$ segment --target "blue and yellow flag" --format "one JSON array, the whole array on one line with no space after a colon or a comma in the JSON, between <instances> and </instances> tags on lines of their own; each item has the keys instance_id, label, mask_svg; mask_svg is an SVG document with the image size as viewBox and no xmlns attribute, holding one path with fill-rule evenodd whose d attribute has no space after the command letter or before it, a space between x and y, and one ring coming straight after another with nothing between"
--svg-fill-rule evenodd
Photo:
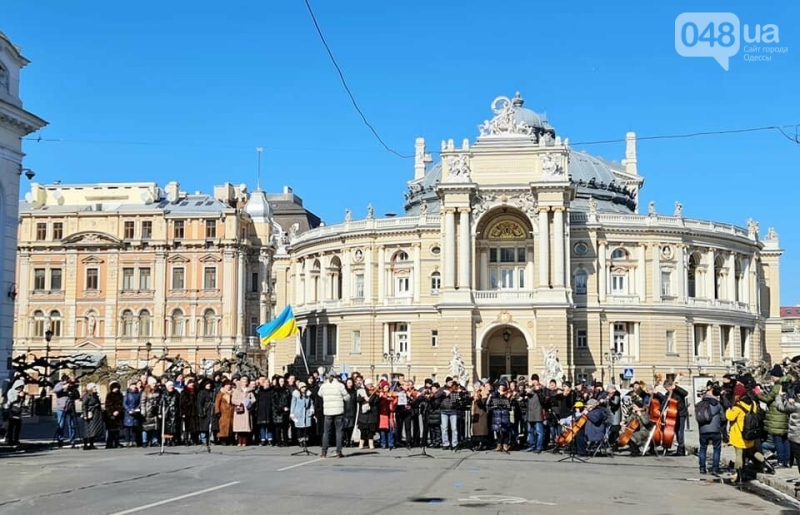
<instances>
[{"instance_id":1,"label":"blue and yellow flag","mask_svg":"<svg viewBox=\"0 0 800 515\"><path fill-rule=\"evenodd\" d=\"M297 335L299 331L291 306L287 305L281 313L273 320L258 327L256 330L259 336L262 346L266 346L273 341Z\"/></svg>"}]
</instances>

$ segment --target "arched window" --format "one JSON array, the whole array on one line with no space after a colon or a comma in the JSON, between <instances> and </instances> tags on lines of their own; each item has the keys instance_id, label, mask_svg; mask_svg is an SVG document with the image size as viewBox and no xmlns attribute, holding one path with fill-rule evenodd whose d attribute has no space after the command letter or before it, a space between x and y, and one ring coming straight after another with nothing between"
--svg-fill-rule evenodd
<instances>
[{"instance_id":1,"label":"arched window","mask_svg":"<svg viewBox=\"0 0 800 515\"><path fill-rule=\"evenodd\" d=\"M32 332L34 337L44 337L45 330L46 318L44 314L41 310L38 310L33 313L33 325Z\"/></svg>"},{"instance_id":2,"label":"arched window","mask_svg":"<svg viewBox=\"0 0 800 515\"><path fill-rule=\"evenodd\" d=\"M431 283L431 295L439 295L441 288L441 276L440 272L436 271L430 275Z\"/></svg>"},{"instance_id":3,"label":"arched window","mask_svg":"<svg viewBox=\"0 0 800 515\"><path fill-rule=\"evenodd\" d=\"M629 258L629 254L625 249L621 248L617 248L612 252L611 256L611 260L628 260Z\"/></svg>"},{"instance_id":4,"label":"arched window","mask_svg":"<svg viewBox=\"0 0 800 515\"><path fill-rule=\"evenodd\" d=\"M697 269L699 262L699 260L696 254L691 254L689 257L687 269L687 278L688 288L687 295L689 298L693 298L697 297L697 281L696 283L697 275Z\"/></svg>"},{"instance_id":5,"label":"arched window","mask_svg":"<svg viewBox=\"0 0 800 515\"><path fill-rule=\"evenodd\" d=\"M172 325L171 336L177 337L184 336L184 331L185 321L183 312L179 308L173 311L171 319L172 321Z\"/></svg>"},{"instance_id":6,"label":"arched window","mask_svg":"<svg viewBox=\"0 0 800 515\"><path fill-rule=\"evenodd\" d=\"M121 336L126 337L132 337L134 330L134 320L133 311L127 309L122 312L121 329Z\"/></svg>"},{"instance_id":7,"label":"arched window","mask_svg":"<svg viewBox=\"0 0 800 515\"><path fill-rule=\"evenodd\" d=\"M310 300L313 302L319 302L323 298L321 290L321 279L320 275L321 269L320 261L318 259L313 262L311 273L311 278L313 282L313 298Z\"/></svg>"},{"instance_id":8,"label":"arched window","mask_svg":"<svg viewBox=\"0 0 800 515\"><path fill-rule=\"evenodd\" d=\"M330 280L328 296L333 300L338 300L342 299L342 287L343 285L342 268L341 260L335 256L331 260L328 270L328 275Z\"/></svg>"},{"instance_id":9,"label":"arched window","mask_svg":"<svg viewBox=\"0 0 800 515\"><path fill-rule=\"evenodd\" d=\"M400 250L394 254L392 261L395 262L408 262L409 258L408 254L404 251Z\"/></svg>"},{"instance_id":10,"label":"arched window","mask_svg":"<svg viewBox=\"0 0 800 515\"><path fill-rule=\"evenodd\" d=\"M217 318L215 313L213 309L206 309L203 314L203 336L208 337L215 336L217 332Z\"/></svg>"},{"instance_id":11,"label":"arched window","mask_svg":"<svg viewBox=\"0 0 800 515\"><path fill-rule=\"evenodd\" d=\"M391 263L391 271L394 297L408 297L412 295L412 273L413 265L410 263L408 254L404 250L399 250L392 256Z\"/></svg>"},{"instance_id":12,"label":"arched window","mask_svg":"<svg viewBox=\"0 0 800 515\"><path fill-rule=\"evenodd\" d=\"M151 330L152 324L150 312L145 309L140 311L138 324L139 326L138 334L142 337L147 337L151 336Z\"/></svg>"},{"instance_id":13,"label":"arched window","mask_svg":"<svg viewBox=\"0 0 800 515\"><path fill-rule=\"evenodd\" d=\"M530 229L519 222L522 220L503 219L490 226L485 232L486 237L489 241L488 249L481 252L488 252L488 256L484 255L481 259L488 259L487 276L485 285L490 290L524 290L532 286L526 284L525 270L528 262L532 261L533 255L527 251L530 241Z\"/></svg>"},{"instance_id":14,"label":"arched window","mask_svg":"<svg viewBox=\"0 0 800 515\"><path fill-rule=\"evenodd\" d=\"M587 289L588 275L585 269L579 269L575 271L574 280L574 291L576 295L587 295Z\"/></svg>"},{"instance_id":15,"label":"arched window","mask_svg":"<svg viewBox=\"0 0 800 515\"><path fill-rule=\"evenodd\" d=\"M744 270L745 266L742 259L738 258L735 261L735 283L734 300L738 302L742 300L744 297L742 289L744 274Z\"/></svg>"},{"instance_id":16,"label":"arched window","mask_svg":"<svg viewBox=\"0 0 800 515\"><path fill-rule=\"evenodd\" d=\"M716 255L714 262L714 299L720 299L723 293L723 274L724 260L721 255Z\"/></svg>"},{"instance_id":17,"label":"arched window","mask_svg":"<svg viewBox=\"0 0 800 515\"><path fill-rule=\"evenodd\" d=\"M54 310L50 313L49 318L49 328L52 332L53 336L57 337L62 336L62 321L61 316L59 311Z\"/></svg>"},{"instance_id":18,"label":"arched window","mask_svg":"<svg viewBox=\"0 0 800 515\"><path fill-rule=\"evenodd\" d=\"M628 295L628 271L621 268L616 268L611 270L611 294L614 295L621 296Z\"/></svg>"}]
</instances>

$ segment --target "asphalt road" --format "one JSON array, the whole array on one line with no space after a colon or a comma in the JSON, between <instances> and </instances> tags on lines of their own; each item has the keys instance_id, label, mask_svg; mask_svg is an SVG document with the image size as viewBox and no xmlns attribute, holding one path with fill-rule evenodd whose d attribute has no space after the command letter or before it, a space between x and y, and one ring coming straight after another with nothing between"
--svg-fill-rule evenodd
<instances>
[{"instance_id":1,"label":"asphalt road","mask_svg":"<svg viewBox=\"0 0 800 515\"><path fill-rule=\"evenodd\" d=\"M352 515L392 514L405 509L423 509L425 513L580 514L647 514L751 512L768 514L797 513L799 508L782 508L762 498L698 475L695 458L595 458L586 463L556 463L561 456L515 452L511 454L430 451L437 459L409 456L409 451L353 451L344 459L289 456L296 449L215 447L210 455L196 447L176 449L180 455L147 455L147 450L131 449L85 451L62 450L0 458L0 514L26 514L37 513L125 515L135 513L181 515L246 514L273 511L302 514L322 511Z\"/></svg>"}]
</instances>

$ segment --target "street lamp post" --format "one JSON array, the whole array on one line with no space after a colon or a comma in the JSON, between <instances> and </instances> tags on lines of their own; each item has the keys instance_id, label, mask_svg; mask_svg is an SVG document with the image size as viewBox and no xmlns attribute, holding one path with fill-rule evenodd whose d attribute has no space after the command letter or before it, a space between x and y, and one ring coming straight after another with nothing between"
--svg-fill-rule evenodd
<instances>
[{"instance_id":1,"label":"street lamp post","mask_svg":"<svg viewBox=\"0 0 800 515\"><path fill-rule=\"evenodd\" d=\"M604 353L605 360L609 362L610 372L610 385L615 381L615 363L619 362L623 356L623 353L618 351L613 351Z\"/></svg>"},{"instance_id":2,"label":"street lamp post","mask_svg":"<svg viewBox=\"0 0 800 515\"><path fill-rule=\"evenodd\" d=\"M46 388L48 388L50 383L50 368L49 357L51 348L50 347L51 340L54 335L53 331L48 328L44 335L46 343L45 356L46 365L45 368L45 374L47 379Z\"/></svg>"},{"instance_id":3,"label":"street lamp post","mask_svg":"<svg viewBox=\"0 0 800 515\"><path fill-rule=\"evenodd\" d=\"M145 345L146 355L146 368L149 373L150 370L150 354L152 350L152 343L148 341Z\"/></svg>"},{"instance_id":4,"label":"street lamp post","mask_svg":"<svg viewBox=\"0 0 800 515\"><path fill-rule=\"evenodd\" d=\"M399 352L395 352L391 347L388 352L383 354L384 361L390 363L391 371L390 381L394 380L394 364L401 361L402 356Z\"/></svg>"}]
</instances>

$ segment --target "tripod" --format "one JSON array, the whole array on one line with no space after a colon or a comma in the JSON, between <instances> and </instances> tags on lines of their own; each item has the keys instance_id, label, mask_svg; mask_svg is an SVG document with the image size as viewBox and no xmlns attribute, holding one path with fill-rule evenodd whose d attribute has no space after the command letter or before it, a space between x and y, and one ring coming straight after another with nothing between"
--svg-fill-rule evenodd
<instances>
[{"instance_id":1,"label":"tripod","mask_svg":"<svg viewBox=\"0 0 800 515\"><path fill-rule=\"evenodd\" d=\"M163 394L159 398L161 404L160 409L161 431L161 444L159 452L153 453L149 453L146 455L156 455L161 456L166 454L173 455L178 455L181 453L173 452L169 452L165 451L166 438L165 437L165 413L166 409L163 400Z\"/></svg>"},{"instance_id":2,"label":"tripod","mask_svg":"<svg viewBox=\"0 0 800 515\"><path fill-rule=\"evenodd\" d=\"M298 441L301 446L301 450L291 454L291 456L297 456L301 455L310 456L318 456L318 454L313 452L308 449L307 444L307 428L296 428L302 433L298 435ZM328 437L325 434L324 437Z\"/></svg>"},{"instance_id":3,"label":"tripod","mask_svg":"<svg viewBox=\"0 0 800 515\"><path fill-rule=\"evenodd\" d=\"M426 452L427 442L425 438L422 443L422 445L421 452L408 455L407 458L416 457L435 458L435 456L431 455Z\"/></svg>"}]
</instances>

